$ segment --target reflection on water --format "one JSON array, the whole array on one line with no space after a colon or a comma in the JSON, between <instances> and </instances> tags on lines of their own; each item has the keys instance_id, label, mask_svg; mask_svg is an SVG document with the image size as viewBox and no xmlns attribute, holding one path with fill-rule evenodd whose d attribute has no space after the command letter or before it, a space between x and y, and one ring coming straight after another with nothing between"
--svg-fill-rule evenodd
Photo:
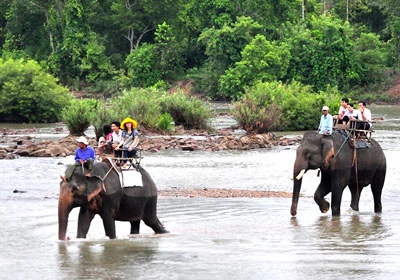
<instances>
[{"instance_id":1,"label":"reflection on water","mask_svg":"<svg viewBox=\"0 0 400 280\"><path fill-rule=\"evenodd\" d=\"M71 277L67 277L73 275L75 279L97 279L102 276L109 276L106 278L122 279L128 276L131 279L135 278L135 275L142 275L142 271L141 266L151 263L157 253L157 239L148 237L146 240L140 239L135 242L128 240L114 240L90 242L70 242L67 244L63 242L58 244L58 262L66 279ZM148 240L152 238L152 243ZM92 265L96 264L95 269Z\"/></svg>"},{"instance_id":2,"label":"reflection on water","mask_svg":"<svg viewBox=\"0 0 400 280\"><path fill-rule=\"evenodd\" d=\"M381 143L388 161L388 171L382 198L383 214L374 214L372 194L369 188L364 188L360 203L360 212L349 210L350 192L345 189L342 202L342 215L338 217L320 213L317 206L311 197L300 197L297 216L293 218L289 214L291 200L287 198L268 198L258 199L242 198L228 199L159 197L158 216L171 233L163 235L154 235L151 229L142 224L140 235L129 236L129 223L117 221L117 240L108 240L105 236L101 218L95 217L86 240L76 239L78 209L72 210L68 228L69 242L58 242L57 203L59 188L59 176L74 157L60 158L27 158L0 161L2 176L0 184L0 272L3 279L320 279L397 279L400 271L400 217L397 212L400 199L398 158L400 157L399 130L400 109L395 116L389 114L382 130L382 123L374 124L374 136ZM142 164L150 173L160 189L175 187L201 188L206 187L286 191L292 191L291 175L295 156L295 147L278 147L270 150L223 152L212 153L168 151L156 154L145 154ZM306 172L303 181L302 194L312 195L320 181L315 172ZM14 189L24 189L27 193L12 193ZM379 114L380 107L372 110ZM397 130L387 130L392 125Z\"/></svg>"}]
</instances>

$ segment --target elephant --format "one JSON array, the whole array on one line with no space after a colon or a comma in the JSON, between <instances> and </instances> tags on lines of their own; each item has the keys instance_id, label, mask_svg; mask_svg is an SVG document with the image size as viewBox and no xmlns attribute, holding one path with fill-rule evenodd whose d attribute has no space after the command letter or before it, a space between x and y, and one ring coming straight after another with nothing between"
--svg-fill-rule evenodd
<instances>
[{"instance_id":1,"label":"elephant","mask_svg":"<svg viewBox=\"0 0 400 280\"><path fill-rule=\"evenodd\" d=\"M386 174L386 159L383 151L380 145L373 138L358 140L364 144L365 148L357 148L357 143L350 141L347 136L351 136L343 131L334 130L332 135L325 136L313 131L309 131L305 133L299 146L297 149L293 172L293 192L291 208L291 215L296 217L298 201L304 173L308 170L320 169L321 175L321 180L319 185L314 194L314 200L318 205L322 213L326 213L329 209L330 205L324 198L327 194L331 193L331 208L333 216L339 216L343 190L348 185L351 193L351 203L350 207L355 211L359 211L359 201L362 189L370 184L374 201L374 210L376 214L382 212L381 196Z\"/></svg>"},{"instance_id":2,"label":"elephant","mask_svg":"<svg viewBox=\"0 0 400 280\"><path fill-rule=\"evenodd\" d=\"M77 238L85 238L89 229L92 220L97 213L101 216L106 235L111 239L116 239L115 220L122 221L129 221L131 224L131 234L135 234L139 233L140 221L143 220L145 224L152 228L156 234L168 233L157 217L157 187L149 174L139 165L135 165L142 178L143 186L127 187L122 188L116 168L104 161L94 165L93 169L90 176L85 175L87 171L81 168L76 168L70 180L66 181L62 180L60 184L60 191L58 209L59 231L59 240L67 240L66 235L69 214L73 208L80 207L78 222Z\"/></svg>"}]
</instances>

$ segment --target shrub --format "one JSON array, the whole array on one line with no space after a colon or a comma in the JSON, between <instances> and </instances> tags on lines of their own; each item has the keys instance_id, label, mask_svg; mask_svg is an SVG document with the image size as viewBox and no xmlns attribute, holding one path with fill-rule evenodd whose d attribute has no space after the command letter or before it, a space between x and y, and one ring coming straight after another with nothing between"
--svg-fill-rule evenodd
<instances>
[{"instance_id":1,"label":"shrub","mask_svg":"<svg viewBox=\"0 0 400 280\"><path fill-rule=\"evenodd\" d=\"M207 122L210 116L210 112L208 108L204 102L198 98L186 96L183 92L179 92L172 94L167 94L162 97L160 101L161 111L165 113L166 111L171 115L174 120L176 125L182 125L188 129L207 129L208 127Z\"/></svg>"},{"instance_id":2,"label":"shrub","mask_svg":"<svg viewBox=\"0 0 400 280\"><path fill-rule=\"evenodd\" d=\"M42 70L38 63L32 60L17 60L9 59L8 61L0 60L0 118L3 120L19 122L55 122L61 119L61 111L68 103L71 97L67 89L57 84L57 80L54 77Z\"/></svg>"},{"instance_id":3,"label":"shrub","mask_svg":"<svg viewBox=\"0 0 400 280\"><path fill-rule=\"evenodd\" d=\"M69 130L71 135L83 135L84 133L89 127L91 123L96 116L98 103L95 99L73 99L69 105L62 110L62 115L63 119L67 126Z\"/></svg>"},{"instance_id":4,"label":"shrub","mask_svg":"<svg viewBox=\"0 0 400 280\"><path fill-rule=\"evenodd\" d=\"M210 116L210 111L204 102L197 98L192 97L188 97L182 92L171 94L167 94L164 90L153 87L145 89L132 88L131 90L123 92L121 96L110 99L110 105L107 110L112 118L120 121L127 117L130 117L138 121L138 124L147 128L155 128L160 129L160 122L167 122L167 115L160 117L163 114L168 113L174 122L178 125L182 125L186 128L197 128L204 129L208 128L207 122Z\"/></svg>"},{"instance_id":5,"label":"shrub","mask_svg":"<svg viewBox=\"0 0 400 280\"><path fill-rule=\"evenodd\" d=\"M114 112L115 111L110 109L108 104L103 100L97 100L95 106L95 114L92 115L91 123L94 127L95 135L96 135L96 139L98 139L104 134L103 132L103 128L105 124L111 124L111 122L119 118L115 117L118 115Z\"/></svg>"},{"instance_id":6,"label":"shrub","mask_svg":"<svg viewBox=\"0 0 400 280\"><path fill-rule=\"evenodd\" d=\"M301 130L316 129L318 125L322 106L327 105L331 108L331 112L338 110L340 102L340 96L335 88L329 89L325 92L316 93L312 91L310 86L305 86L297 82L286 85L279 82L272 82L270 83L260 83L253 87L248 89L244 95L238 102L234 103L233 115L239 125L249 133L258 133L281 130L292 131Z\"/></svg>"},{"instance_id":7,"label":"shrub","mask_svg":"<svg viewBox=\"0 0 400 280\"><path fill-rule=\"evenodd\" d=\"M279 117L281 110L277 103L271 103L264 107L256 100L254 96L249 95L244 97L240 102L235 103L233 116L237 121L240 127L244 128L248 133L263 133L268 132L274 129L279 121Z\"/></svg>"},{"instance_id":8,"label":"shrub","mask_svg":"<svg viewBox=\"0 0 400 280\"><path fill-rule=\"evenodd\" d=\"M111 99L110 102L110 109L115 120L122 121L125 117L130 117L138 121L138 124L142 125L149 128L155 128L158 122L158 118L161 114L160 112L159 99L162 93L156 89L152 88L145 89L133 88L128 91L124 91L122 95Z\"/></svg>"},{"instance_id":9,"label":"shrub","mask_svg":"<svg viewBox=\"0 0 400 280\"><path fill-rule=\"evenodd\" d=\"M172 117L169 113L165 113L159 116L158 121L157 128L161 131L163 131L172 132L173 130L172 122L174 121Z\"/></svg>"}]
</instances>

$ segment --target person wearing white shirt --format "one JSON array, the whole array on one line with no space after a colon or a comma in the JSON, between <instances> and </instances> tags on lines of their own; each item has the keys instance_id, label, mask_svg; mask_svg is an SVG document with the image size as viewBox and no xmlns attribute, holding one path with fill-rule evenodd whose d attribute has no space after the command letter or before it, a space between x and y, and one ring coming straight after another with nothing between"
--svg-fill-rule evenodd
<instances>
[{"instance_id":1,"label":"person wearing white shirt","mask_svg":"<svg viewBox=\"0 0 400 280\"><path fill-rule=\"evenodd\" d=\"M361 129L366 130L370 129L371 125L372 118L371 111L367 108L366 107L366 102L364 101L360 101L358 105L359 107L358 112L359 112L358 116L358 120L365 121L363 122L359 122L356 127L357 129Z\"/></svg>"},{"instance_id":2,"label":"person wearing white shirt","mask_svg":"<svg viewBox=\"0 0 400 280\"><path fill-rule=\"evenodd\" d=\"M123 140L122 130L120 128L120 122L116 121L115 121L111 123L112 135L112 147L114 151L114 155L117 157L122 157L122 150L120 150L120 144Z\"/></svg>"},{"instance_id":3,"label":"person wearing white shirt","mask_svg":"<svg viewBox=\"0 0 400 280\"><path fill-rule=\"evenodd\" d=\"M359 116L359 111L355 109L353 103L349 103L346 110L347 114L343 117L343 124L345 125L349 124L349 121L352 120L357 120Z\"/></svg>"}]
</instances>

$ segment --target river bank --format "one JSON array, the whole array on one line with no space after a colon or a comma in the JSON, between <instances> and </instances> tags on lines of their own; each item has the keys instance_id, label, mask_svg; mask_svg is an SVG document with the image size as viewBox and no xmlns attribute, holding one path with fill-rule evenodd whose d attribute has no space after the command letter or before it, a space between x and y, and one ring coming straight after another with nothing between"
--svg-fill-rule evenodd
<instances>
[{"instance_id":1,"label":"river bank","mask_svg":"<svg viewBox=\"0 0 400 280\"><path fill-rule=\"evenodd\" d=\"M170 135L164 135L149 131L143 130L140 131L140 149L143 151L154 152L158 152L169 149L175 149L185 151L198 151L247 150L265 148L271 148L275 146L287 146L294 145L301 140L301 136L289 137L277 136L272 133L249 135L239 134L232 128L217 129L214 134L201 130L194 130L186 131L182 128L178 128L174 134ZM78 146L76 141L77 136L68 135L55 140L42 140L29 135L35 132L36 128L29 128L27 129L2 129L0 144L0 159L14 159L20 156L29 157L65 157L69 155L73 155ZM98 145L97 140L93 137L87 137L89 144L96 149ZM62 132L56 127L53 132L55 135Z\"/></svg>"},{"instance_id":2,"label":"river bank","mask_svg":"<svg viewBox=\"0 0 400 280\"><path fill-rule=\"evenodd\" d=\"M161 190L158 192L159 196L170 197L179 197L196 198L200 197L205 198L238 198L242 197L251 198L269 198L273 197L290 198L292 197L292 193L285 192L281 191L259 191L240 189L225 189L209 188L205 187L201 189L194 189L180 188L174 187L167 190Z\"/></svg>"}]
</instances>

